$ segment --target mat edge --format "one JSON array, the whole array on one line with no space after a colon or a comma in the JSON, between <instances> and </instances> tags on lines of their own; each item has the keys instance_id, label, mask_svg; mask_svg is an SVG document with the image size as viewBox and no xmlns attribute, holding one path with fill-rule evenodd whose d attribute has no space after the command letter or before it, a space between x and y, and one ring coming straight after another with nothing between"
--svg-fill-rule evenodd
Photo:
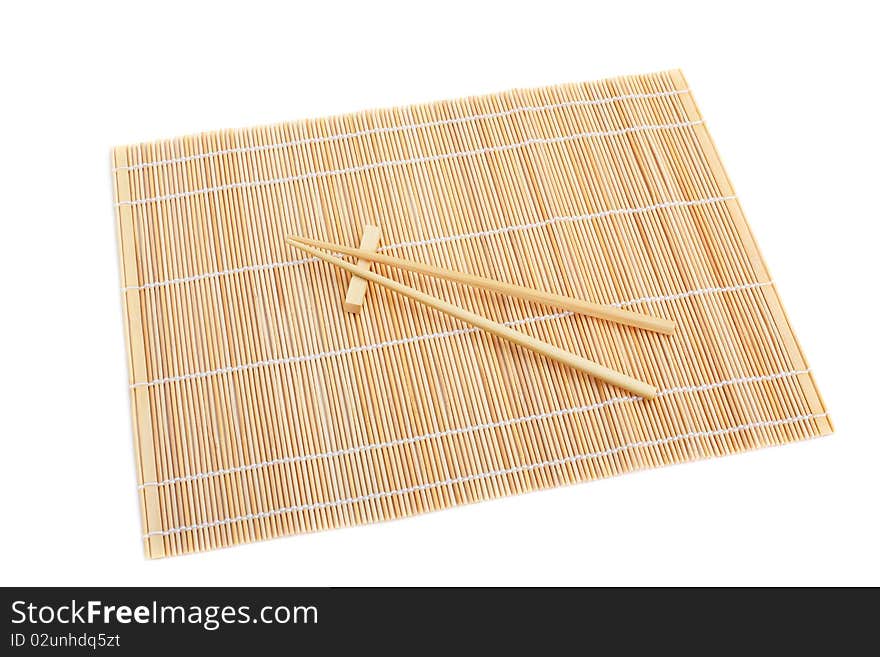
<instances>
[{"instance_id":1,"label":"mat edge","mask_svg":"<svg viewBox=\"0 0 880 657\"><path fill-rule=\"evenodd\" d=\"M131 206L119 202L131 200L129 175L127 171L118 167L127 165L128 159L127 147L122 146L112 149L114 193L116 210L119 263L123 289L122 296L125 341L128 354L130 383L146 375L146 355L144 347L142 322L138 311L139 301L138 297L129 298L132 292L129 286L137 284L134 227L134 214ZM137 472L140 483L154 480L157 471L152 439L152 422L147 391L141 388L130 388L131 419ZM158 491L148 488L139 490L141 510L142 535L147 536L151 530L162 528ZM165 557L164 541L160 535L142 538L146 557L151 559Z\"/></svg>"},{"instance_id":2,"label":"mat edge","mask_svg":"<svg viewBox=\"0 0 880 657\"><path fill-rule=\"evenodd\" d=\"M731 206L731 215L752 266L763 280L772 281L768 267L728 174L706 123L691 92L680 96L689 120L702 122L694 127L706 155L714 178L722 194L736 197ZM762 293L778 326L786 329L783 339L787 354L796 368L809 371L796 377L813 414L827 413L827 409L796 333L775 285L762 287ZM683 90L691 89L681 69L674 69L668 72L676 89ZM834 432L831 416L826 414L820 421L824 436Z\"/></svg>"},{"instance_id":3,"label":"mat edge","mask_svg":"<svg viewBox=\"0 0 880 657\"><path fill-rule=\"evenodd\" d=\"M266 130L281 127L309 126L322 122L330 122L367 117L380 112L415 112L432 108L445 103L472 102L493 99L503 95L542 90L560 90L580 85L599 85L636 78L652 76L672 75L681 69L667 69L651 72L619 75L591 80L574 81L528 87L514 87L477 94L451 97L416 103L386 106L377 106L320 116L311 116L273 122L269 123L180 134L176 136L116 145L113 149L153 148L165 145L206 138L227 138L239 136L240 132ZM149 160L136 164L150 164Z\"/></svg>"},{"instance_id":4,"label":"mat edge","mask_svg":"<svg viewBox=\"0 0 880 657\"><path fill-rule=\"evenodd\" d=\"M425 511L416 511L392 517L374 519L366 522L347 522L329 527L314 527L306 531L282 533L268 536L261 535L242 541L219 546L201 547L185 552L170 551L166 557L173 559L193 556L206 553L255 545L272 541L302 537L333 530L375 526L448 511L522 497L527 495L588 485L597 482L617 480L635 474L666 470L671 468L709 462L714 460L756 453L771 448L782 448L801 444L831 435L832 431L826 431L817 420L813 420L819 429L817 433L799 435L793 438L785 438L780 442L769 442L759 438L754 446L731 450L725 454L699 454L680 460L657 465L641 464L636 467L590 478L556 482L552 485L538 486L494 496L481 497L473 499L464 499L448 505ZM662 451L662 446L647 446L638 448L659 457ZM256 522L252 520L240 520L237 524L246 524ZM192 530L193 533L205 530Z\"/></svg>"}]
</instances>

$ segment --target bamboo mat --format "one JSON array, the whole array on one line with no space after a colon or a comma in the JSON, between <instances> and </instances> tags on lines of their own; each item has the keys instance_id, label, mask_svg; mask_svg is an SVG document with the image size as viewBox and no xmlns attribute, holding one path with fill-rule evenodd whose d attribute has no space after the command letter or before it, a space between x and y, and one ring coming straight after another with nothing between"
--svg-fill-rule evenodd
<instances>
[{"instance_id":1,"label":"bamboo mat","mask_svg":"<svg viewBox=\"0 0 880 657\"><path fill-rule=\"evenodd\" d=\"M156 558L286 535L397 518L481 500L825 435L833 430L823 402L691 92L679 71L527 90L242 130L217 132L113 150L134 430L146 554ZM356 246L367 223L382 226L382 252L671 318L679 330L670 338L379 266L376 271L659 386L661 396L648 403L372 285L360 316L342 312L348 276L285 245L284 234L295 233Z\"/></svg>"}]
</instances>

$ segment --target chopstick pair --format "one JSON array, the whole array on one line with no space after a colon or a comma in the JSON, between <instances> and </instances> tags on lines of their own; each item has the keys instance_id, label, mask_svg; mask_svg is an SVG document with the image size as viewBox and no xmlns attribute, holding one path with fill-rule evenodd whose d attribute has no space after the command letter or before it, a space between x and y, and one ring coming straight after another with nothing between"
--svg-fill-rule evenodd
<instances>
[{"instance_id":1,"label":"chopstick pair","mask_svg":"<svg viewBox=\"0 0 880 657\"><path fill-rule=\"evenodd\" d=\"M357 257L363 260L381 263L443 279L467 284L614 322L667 334L674 332L675 324L671 321L613 307L596 304L499 281L372 252L297 236L287 236L287 243L354 275L387 288L497 336L645 398L652 399L657 395L657 387L599 364L433 296L321 251L322 249Z\"/></svg>"}]
</instances>

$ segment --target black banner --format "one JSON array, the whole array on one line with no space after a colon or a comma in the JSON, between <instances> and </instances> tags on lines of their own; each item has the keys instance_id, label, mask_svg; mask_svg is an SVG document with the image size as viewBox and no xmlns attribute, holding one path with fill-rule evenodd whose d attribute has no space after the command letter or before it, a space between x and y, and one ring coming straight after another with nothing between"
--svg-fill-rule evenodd
<instances>
[{"instance_id":1,"label":"black banner","mask_svg":"<svg viewBox=\"0 0 880 657\"><path fill-rule=\"evenodd\" d=\"M599 646L626 649L642 644L673 649L696 648L710 654L721 646L700 645L706 636L715 636L726 649L790 649L801 642L815 649L825 643L838 649L874 623L876 607L843 605L850 594L823 592L666 590L428 589L164 588L15 588L3 590L4 655L38 651L85 651L99 654L178 653L185 649L236 651L264 647L285 647L298 651L321 652L351 649L413 654L441 649L465 652L514 648L518 651L591 651ZM844 609L853 609L844 618L844 631L835 631L834 616Z\"/></svg>"}]
</instances>

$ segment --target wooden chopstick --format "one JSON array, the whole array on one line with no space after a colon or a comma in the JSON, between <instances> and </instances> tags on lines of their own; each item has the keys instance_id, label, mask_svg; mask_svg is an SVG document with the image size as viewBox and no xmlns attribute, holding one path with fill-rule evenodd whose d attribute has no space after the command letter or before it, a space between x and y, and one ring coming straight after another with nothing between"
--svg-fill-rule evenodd
<instances>
[{"instance_id":1,"label":"wooden chopstick","mask_svg":"<svg viewBox=\"0 0 880 657\"><path fill-rule=\"evenodd\" d=\"M652 399L657 395L657 388L649 384L537 339L455 305L368 270L363 270L353 264L292 238L287 239L290 244L318 258L343 269L354 275L392 290L402 295L457 318L462 321L556 361L645 398Z\"/></svg>"},{"instance_id":2,"label":"wooden chopstick","mask_svg":"<svg viewBox=\"0 0 880 657\"><path fill-rule=\"evenodd\" d=\"M301 243L322 249L392 266L438 278L462 283L585 315L613 322L668 335L674 333L676 325L673 321L615 307L586 301L475 275L442 268L418 262L299 236L288 236L287 241L291 244Z\"/></svg>"}]
</instances>

